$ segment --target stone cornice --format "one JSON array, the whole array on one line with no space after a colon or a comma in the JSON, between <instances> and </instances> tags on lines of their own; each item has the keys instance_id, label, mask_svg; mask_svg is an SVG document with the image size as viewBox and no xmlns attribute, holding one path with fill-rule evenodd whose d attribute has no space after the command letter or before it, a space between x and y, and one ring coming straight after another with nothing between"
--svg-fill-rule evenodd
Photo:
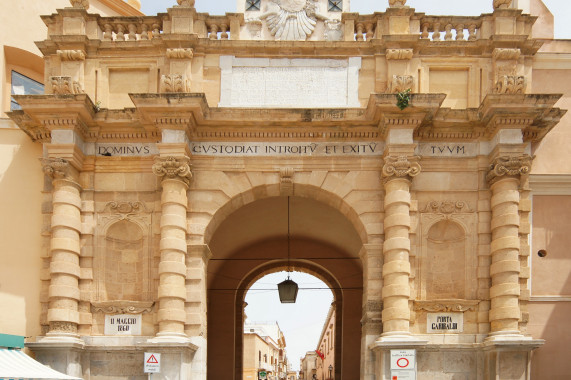
<instances>
[{"instance_id":1,"label":"stone cornice","mask_svg":"<svg viewBox=\"0 0 571 380\"><path fill-rule=\"evenodd\" d=\"M8 114L34 141L49 142L52 130L73 130L86 142L106 141L155 142L160 141L162 130L184 130L190 140L204 140L211 141L233 139L270 140L290 139L299 140L330 139L357 140L383 140L390 129L414 129L416 141L484 141L492 139L499 129L521 129L525 141L538 141L557 124L566 111L552 107L561 95L541 94L521 95L489 94L478 109L458 110L440 107L445 94L411 94L410 107L400 110L396 105L396 96L392 94L372 94L365 108L306 109L296 108L289 109L209 107L204 93L176 93L158 94L148 93L144 94L130 94L136 108L120 110L97 110L86 94L62 95L15 96L24 109Z\"/></svg>"}]
</instances>

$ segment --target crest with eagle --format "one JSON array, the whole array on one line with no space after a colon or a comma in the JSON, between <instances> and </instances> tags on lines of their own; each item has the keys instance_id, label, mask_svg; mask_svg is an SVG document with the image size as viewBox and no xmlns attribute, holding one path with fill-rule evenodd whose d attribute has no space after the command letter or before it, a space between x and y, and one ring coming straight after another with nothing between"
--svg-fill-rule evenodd
<instances>
[{"instance_id":1,"label":"crest with eagle","mask_svg":"<svg viewBox=\"0 0 571 380\"><path fill-rule=\"evenodd\" d=\"M276 40L295 41L302 41L307 39L313 32L317 24L317 20L326 20L327 17L319 14L315 0L271 0L267 2L267 9L259 18L266 19L267 25L271 33Z\"/></svg>"}]
</instances>

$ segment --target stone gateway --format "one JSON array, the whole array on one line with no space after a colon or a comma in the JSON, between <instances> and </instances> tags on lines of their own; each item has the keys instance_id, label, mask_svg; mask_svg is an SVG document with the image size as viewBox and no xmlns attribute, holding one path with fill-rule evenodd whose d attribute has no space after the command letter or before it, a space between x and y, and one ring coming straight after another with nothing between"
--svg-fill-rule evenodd
<instances>
[{"instance_id":1,"label":"stone gateway","mask_svg":"<svg viewBox=\"0 0 571 380\"><path fill-rule=\"evenodd\" d=\"M438 379L531 379L532 352L544 344L529 317L537 309L530 292L531 176L536 152L566 113L555 104L563 97L535 83L536 67L552 63L538 58L543 41L537 36L536 19L510 3L494 1L494 11L480 16L427 16L399 1L368 16L349 12L349 1L305 0L238 1L238 12L215 16L197 12L193 1L183 0L160 15L133 17L101 17L86 0L43 17L48 36L37 44L45 58L46 87L43 95L12 95L19 108L8 115L44 154L34 173L45 178L40 213L42 270L38 282L38 334L27 345L37 359L65 373L87 379L144 379L143 352L160 353L161 367L154 379L243 380L245 293L259 277L288 267L314 275L326 283L334 294L335 319L332 380L388 380L395 376L423 379L437 373ZM393 353L404 354L393 369ZM289 236L289 199L293 216Z\"/></svg>"}]
</instances>

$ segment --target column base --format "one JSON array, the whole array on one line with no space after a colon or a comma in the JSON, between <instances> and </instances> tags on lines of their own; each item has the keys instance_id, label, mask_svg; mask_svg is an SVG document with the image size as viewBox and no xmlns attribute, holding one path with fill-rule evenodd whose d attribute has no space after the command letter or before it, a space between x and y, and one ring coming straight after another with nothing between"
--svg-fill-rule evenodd
<instances>
[{"instance_id":1,"label":"column base","mask_svg":"<svg viewBox=\"0 0 571 380\"><path fill-rule=\"evenodd\" d=\"M534 340L528 336L524 336L521 332L516 330L517 331L502 331L490 333L489 332L488 337L485 338L484 342L508 342L529 341Z\"/></svg>"},{"instance_id":2,"label":"column base","mask_svg":"<svg viewBox=\"0 0 571 380\"><path fill-rule=\"evenodd\" d=\"M168 333L159 333L154 337L146 341L150 344L166 344L170 343L183 344L191 343L190 338L186 334L182 333L174 333L170 332Z\"/></svg>"},{"instance_id":3,"label":"column base","mask_svg":"<svg viewBox=\"0 0 571 380\"><path fill-rule=\"evenodd\" d=\"M370 347L372 350L374 347L385 346L420 346L425 345L429 342L408 332L391 332L383 333Z\"/></svg>"},{"instance_id":4,"label":"column base","mask_svg":"<svg viewBox=\"0 0 571 380\"><path fill-rule=\"evenodd\" d=\"M80 338L79 334L71 333L60 333L62 332L53 333L49 332L45 336L37 338L37 343L48 344L60 344L63 346L71 346L75 345L82 348L85 346L85 342Z\"/></svg>"}]
</instances>

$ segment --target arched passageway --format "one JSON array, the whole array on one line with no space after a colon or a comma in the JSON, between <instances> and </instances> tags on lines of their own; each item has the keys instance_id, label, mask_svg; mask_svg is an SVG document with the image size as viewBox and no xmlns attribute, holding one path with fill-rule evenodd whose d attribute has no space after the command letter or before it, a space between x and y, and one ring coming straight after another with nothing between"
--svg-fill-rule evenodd
<instances>
[{"instance_id":1,"label":"arched passageway","mask_svg":"<svg viewBox=\"0 0 571 380\"><path fill-rule=\"evenodd\" d=\"M242 207L228 216L217 228L209 243L212 253L212 258L209 263L207 284L208 288L208 379L242 379L242 338L244 318L244 300L246 292L255 281L267 274L286 269L288 265L287 254L287 197L275 197L259 200ZM337 312L336 317L336 343L336 379L359 378L360 359L363 270L358 254L362 245L361 239L350 221L340 212L334 208L309 198L291 197L290 206L290 249L291 255L290 266L292 270L311 274L322 280L332 289Z\"/></svg>"}]
</instances>

